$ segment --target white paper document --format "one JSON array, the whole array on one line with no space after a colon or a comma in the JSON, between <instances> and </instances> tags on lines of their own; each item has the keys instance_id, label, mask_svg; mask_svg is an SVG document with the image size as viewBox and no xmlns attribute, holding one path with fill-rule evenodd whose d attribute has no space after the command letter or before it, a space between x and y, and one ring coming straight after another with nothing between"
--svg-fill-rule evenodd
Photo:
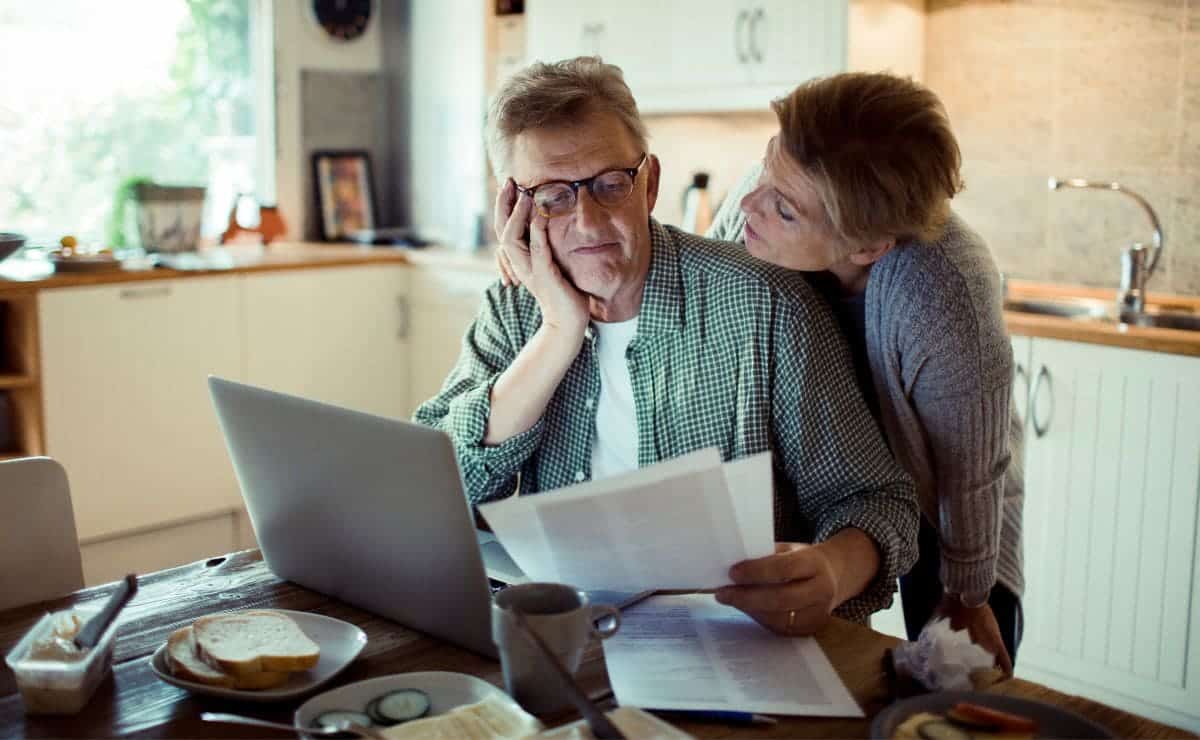
<instances>
[{"instance_id":1,"label":"white paper document","mask_svg":"<svg viewBox=\"0 0 1200 740\"><path fill-rule=\"evenodd\" d=\"M738 711L786 715L838 717L863 717L862 712L814 638L781 637L770 632L738 610L717 603L710 594L657 595L624 611L618 633L602 643L610 682L619 705L651 709L680 710Z\"/></svg>"},{"instance_id":2,"label":"white paper document","mask_svg":"<svg viewBox=\"0 0 1200 740\"><path fill-rule=\"evenodd\" d=\"M715 588L729 583L728 568L737 562L774 553L771 454L765 453L722 465L717 449L705 449L623 475L529 496L513 497L478 507L507 551L530 580L567 583L584 590L599 589L634 592L656 589L695 590Z\"/></svg>"}]
</instances>

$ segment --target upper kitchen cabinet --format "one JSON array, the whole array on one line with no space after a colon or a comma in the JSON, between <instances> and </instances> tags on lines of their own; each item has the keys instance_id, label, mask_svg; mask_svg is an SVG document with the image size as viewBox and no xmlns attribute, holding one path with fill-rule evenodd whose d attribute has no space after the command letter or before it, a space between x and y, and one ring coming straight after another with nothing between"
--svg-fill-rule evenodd
<instances>
[{"instance_id":1,"label":"upper kitchen cabinet","mask_svg":"<svg viewBox=\"0 0 1200 740\"><path fill-rule=\"evenodd\" d=\"M657 4L619 0L597 8L590 5L531 0L527 4L527 59L549 61L580 55L598 55L622 68L642 113L765 110L770 100L787 92L806 79L847 69L848 0L748 0L739 2L679 0Z\"/></svg>"}]
</instances>

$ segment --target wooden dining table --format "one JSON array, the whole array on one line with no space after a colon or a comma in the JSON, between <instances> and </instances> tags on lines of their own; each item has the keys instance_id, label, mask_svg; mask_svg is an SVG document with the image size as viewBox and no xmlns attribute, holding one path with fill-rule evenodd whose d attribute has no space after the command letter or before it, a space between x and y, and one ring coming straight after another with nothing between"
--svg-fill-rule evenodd
<instances>
[{"instance_id":1,"label":"wooden dining table","mask_svg":"<svg viewBox=\"0 0 1200 740\"><path fill-rule=\"evenodd\" d=\"M208 613L251 608L281 608L321 614L353 623L365 631L369 640L363 652L346 670L316 692L373 677L411 671L451 671L474 675L501 687L503 682L499 663L272 575L257 550L248 550L142 576L137 593L119 617L112 671L80 714L60 717L26 715L13 673L0 668L0 737L96 737L135 736L174 738L211 737L287 737L289 733L248 726L210 723L200 720L201 712L230 712L290 724L295 708L307 697L271 704L249 703L193 694L162 681L151 670L149 658L172 631ZM871 718L895 699L883 667L883 655L897 640L860 625L836 619L815 637L867 716L855 719L780 717L777 725L736 725L669 719L672 723L696 737L815 738L868 737ZM1111 729L1119 737L1181 737L1188 733L1076 696L1070 696L1031 682L995 675L981 679L986 691L1044 701L1074 710ZM82 590L58 600L0 611L0 654L6 654L45 612L102 601L112 589L111 585ZM601 649L590 649L579 672L579 682L590 696L613 707ZM567 714L541 718L549 726L575 721L578 715Z\"/></svg>"}]
</instances>

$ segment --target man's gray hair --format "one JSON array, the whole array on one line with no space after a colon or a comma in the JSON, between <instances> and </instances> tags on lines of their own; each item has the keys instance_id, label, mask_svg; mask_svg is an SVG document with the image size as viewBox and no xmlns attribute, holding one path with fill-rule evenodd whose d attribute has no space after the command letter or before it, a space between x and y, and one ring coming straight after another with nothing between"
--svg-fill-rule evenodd
<instances>
[{"instance_id":1,"label":"man's gray hair","mask_svg":"<svg viewBox=\"0 0 1200 740\"><path fill-rule=\"evenodd\" d=\"M513 142L522 133L530 129L559 127L579 122L584 114L606 112L617 115L641 150L647 151L647 131L638 111L636 103L619 67L605 63L598 57L577 57L552 63L537 62L517 73L504 83L489 107L486 131L486 145L494 173L501 182L507 178Z\"/></svg>"}]
</instances>

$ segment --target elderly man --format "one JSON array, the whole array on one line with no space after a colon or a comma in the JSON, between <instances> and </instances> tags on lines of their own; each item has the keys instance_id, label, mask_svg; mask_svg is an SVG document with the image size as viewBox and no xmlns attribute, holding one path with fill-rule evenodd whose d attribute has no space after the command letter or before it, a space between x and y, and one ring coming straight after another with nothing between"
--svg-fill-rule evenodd
<instances>
[{"instance_id":1,"label":"elderly man","mask_svg":"<svg viewBox=\"0 0 1200 740\"><path fill-rule=\"evenodd\" d=\"M448 432L456 445L469 499L476 504L514 493L530 494L622 472L714 445L729 460L771 449L776 469L776 555L733 565L730 586L717 591L718 600L742 609L768 628L783 634L811 634L834 614L860 620L889 602L897 577L915 561L918 511L912 482L893 460L858 390L847 349L827 308L800 276L753 259L743 249L664 227L649 217L658 195L659 161L648 153L645 128L619 69L591 57L534 65L509 80L490 106L487 147L495 170L506 182L497 200L496 224L507 266L523 285L496 284L486 292L479 315L464 339L462 354L439 395L418 408L416 420Z\"/></svg>"}]
</instances>

